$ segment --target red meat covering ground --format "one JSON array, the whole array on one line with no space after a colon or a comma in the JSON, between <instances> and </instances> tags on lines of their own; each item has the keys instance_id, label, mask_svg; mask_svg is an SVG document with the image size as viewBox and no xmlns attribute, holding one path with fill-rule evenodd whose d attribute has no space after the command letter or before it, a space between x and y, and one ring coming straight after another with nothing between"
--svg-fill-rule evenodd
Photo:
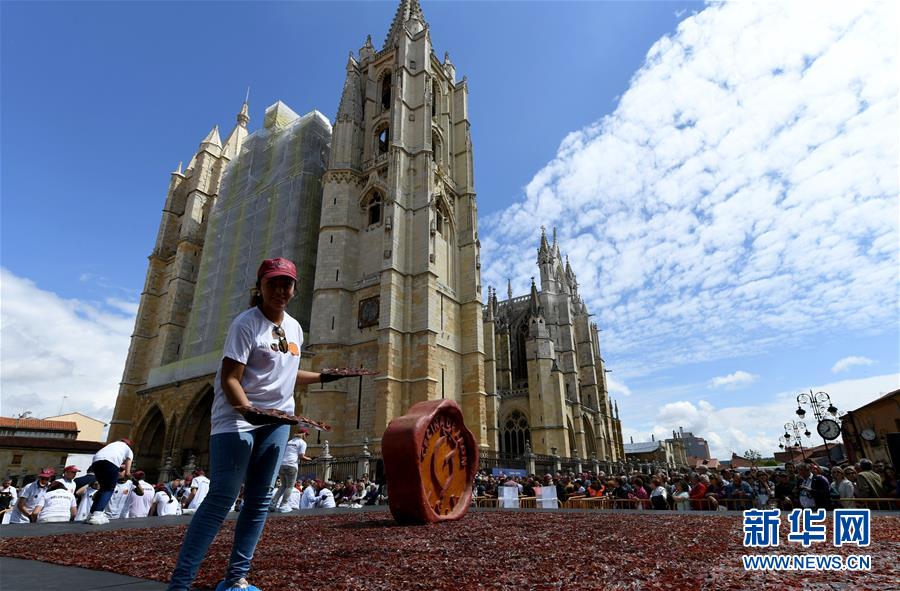
<instances>
[{"instance_id":1,"label":"red meat covering ground","mask_svg":"<svg viewBox=\"0 0 900 591\"><path fill-rule=\"evenodd\" d=\"M741 515L698 515L614 513L472 512L460 521L424 526L397 526L387 513L370 512L323 516L294 516L269 520L254 559L250 580L266 591L325 589L393 590L420 589L586 589L696 590L751 589L878 590L897 589L900 584L900 517L873 515L872 546L834 548L829 541L812 545L808 550L787 541L788 522L782 521L780 547L764 550L743 548ZM167 582L186 526L95 532L84 531L89 527L73 523L74 535L0 540L2 555L102 570ZM786 572L748 573L743 570L740 555L766 553L867 554L872 557L872 572ZM226 522L203 565L196 586L212 587L221 579L228 557L234 522Z\"/></svg>"}]
</instances>

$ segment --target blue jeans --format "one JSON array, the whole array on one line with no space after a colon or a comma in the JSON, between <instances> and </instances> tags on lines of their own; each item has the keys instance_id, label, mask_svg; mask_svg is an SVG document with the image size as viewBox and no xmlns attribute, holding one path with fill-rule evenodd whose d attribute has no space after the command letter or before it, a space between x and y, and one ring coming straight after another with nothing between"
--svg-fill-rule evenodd
<instances>
[{"instance_id":1,"label":"blue jeans","mask_svg":"<svg viewBox=\"0 0 900 591\"><path fill-rule=\"evenodd\" d=\"M289 425L274 426L260 426L249 432L216 434L210 437L211 472L210 490L193 517L181 547L179 557L169 585L169 591L185 591L189 589L211 544L244 484L243 504L236 523L233 546L225 581L231 585L249 573L251 561L265 522L276 476L289 435Z\"/></svg>"},{"instance_id":2,"label":"blue jeans","mask_svg":"<svg viewBox=\"0 0 900 591\"><path fill-rule=\"evenodd\" d=\"M119 477L119 467L107 460L100 460L93 463L89 469L96 477L99 484L99 489L94 496L91 508L91 512L103 512L110 501Z\"/></svg>"}]
</instances>

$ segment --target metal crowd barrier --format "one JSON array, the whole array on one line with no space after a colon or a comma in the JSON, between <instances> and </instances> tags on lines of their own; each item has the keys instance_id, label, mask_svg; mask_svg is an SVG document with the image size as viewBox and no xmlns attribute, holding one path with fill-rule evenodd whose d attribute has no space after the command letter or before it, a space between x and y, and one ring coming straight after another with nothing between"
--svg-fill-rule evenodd
<instances>
[{"instance_id":1,"label":"metal crowd barrier","mask_svg":"<svg viewBox=\"0 0 900 591\"><path fill-rule=\"evenodd\" d=\"M566 501L559 504L560 508L571 509L610 510L634 509L641 510L654 510L650 499L620 499L609 497L571 497ZM725 510L731 512L740 512L747 509L758 508L753 500L747 499L721 499L705 498L703 499L690 499L686 501L691 511L712 511ZM873 510L894 511L900 510L900 499L894 498L842 498L836 500L835 506L846 508L868 508ZM500 509L500 500L494 496L473 497L473 505L479 508ZM533 509L539 507L536 497L519 497L519 508ZM776 499L770 499L767 508L774 508L778 506ZM674 504L668 502L665 510L674 511Z\"/></svg>"}]
</instances>

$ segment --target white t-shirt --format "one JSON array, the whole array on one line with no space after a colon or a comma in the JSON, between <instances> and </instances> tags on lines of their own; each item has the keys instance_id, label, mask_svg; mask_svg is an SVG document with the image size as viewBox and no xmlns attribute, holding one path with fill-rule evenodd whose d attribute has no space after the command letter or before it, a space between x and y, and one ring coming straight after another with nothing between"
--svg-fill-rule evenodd
<instances>
[{"instance_id":1,"label":"white t-shirt","mask_svg":"<svg viewBox=\"0 0 900 591\"><path fill-rule=\"evenodd\" d=\"M142 490L144 491L144 495L138 495L133 492L129 496L129 501L126 512L123 516L129 518L136 518L147 517L154 497L154 487L142 479L139 482Z\"/></svg>"},{"instance_id":2,"label":"white t-shirt","mask_svg":"<svg viewBox=\"0 0 900 591\"><path fill-rule=\"evenodd\" d=\"M182 514L181 506L177 499L173 496L171 496L165 491L159 491L153 496L153 500L156 504L156 514L159 516L163 516L178 515Z\"/></svg>"},{"instance_id":3,"label":"white t-shirt","mask_svg":"<svg viewBox=\"0 0 900 591\"><path fill-rule=\"evenodd\" d=\"M300 363L300 351L303 341L303 334L299 323L285 312L282 326L289 344L289 351L283 354L278 347L279 339L273 333L274 324L256 306L238 315L229 328L223 351L223 358L227 357L245 365L241 384L251 404L261 409L276 409L292 414L294 410L294 390ZM215 396L211 413L211 435L229 432L246 432L257 428L244 420L233 408L221 388L221 365L214 381Z\"/></svg>"},{"instance_id":4,"label":"white t-shirt","mask_svg":"<svg viewBox=\"0 0 900 591\"><path fill-rule=\"evenodd\" d=\"M10 501L9 508L12 509L15 505L17 501L18 497L18 492L15 487L10 485L11 486L0 488L0 494L7 495L10 497Z\"/></svg>"},{"instance_id":5,"label":"white t-shirt","mask_svg":"<svg viewBox=\"0 0 900 591\"><path fill-rule=\"evenodd\" d=\"M299 436L296 436L287 442L282 462L282 466L291 466L296 467L298 466L299 458L304 455L307 448L307 442Z\"/></svg>"},{"instance_id":6,"label":"white t-shirt","mask_svg":"<svg viewBox=\"0 0 900 591\"><path fill-rule=\"evenodd\" d=\"M327 488L323 488L320 492L318 496L317 507L322 508L335 508L336 506L333 494L331 490Z\"/></svg>"},{"instance_id":7,"label":"white t-shirt","mask_svg":"<svg viewBox=\"0 0 900 591\"><path fill-rule=\"evenodd\" d=\"M90 515L90 511L93 501L93 497L97 490L89 486L83 494L81 499L78 504L75 520L80 521L86 520Z\"/></svg>"},{"instance_id":8,"label":"white t-shirt","mask_svg":"<svg viewBox=\"0 0 900 591\"><path fill-rule=\"evenodd\" d=\"M661 485L657 487L651 492L650 497L661 496L665 499L666 497L667 499L667 493L666 489L662 486Z\"/></svg>"},{"instance_id":9,"label":"white t-shirt","mask_svg":"<svg viewBox=\"0 0 900 591\"><path fill-rule=\"evenodd\" d=\"M296 510L300 508L301 500L303 493L295 487L291 491L288 502L288 506L293 510Z\"/></svg>"},{"instance_id":10,"label":"white t-shirt","mask_svg":"<svg viewBox=\"0 0 900 591\"><path fill-rule=\"evenodd\" d=\"M126 505L129 501L129 497L133 492L133 484L131 480L128 480L123 483L117 483L105 511L109 519L117 519L125 516Z\"/></svg>"},{"instance_id":11,"label":"white t-shirt","mask_svg":"<svg viewBox=\"0 0 900 591\"><path fill-rule=\"evenodd\" d=\"M59 489L45 493L36 506L42 507L41 511L38 515L37 522L45 522L68 521L72 518L71 510L76 507L76 500L74 495L65 489Z\"/></svg>"},{"instance_id":12,"label":"white t-shirt","mask_svg":"<svg viewBox=\"0 0 900 591\"><path fill-rule=\"evenodd\" d=\"M209 478L202 476L196 476L192 479L191 486L192 491L197 490L193 498L187 508L195 510L199 507L207 495L209 490L210 482Z\"/></svg>"},{"instance_id":13,"label":"white t-shirt","mask_svg":"<svg viewBox=\"0 0 900 591\"><path fill-rule=\"evenodd\" d=\"M315 508L317 497L315 489L311 484L304 489L300 502L299 509L311 509Z\"/></svg>"},{"instance_id":14,"label":"white t-shirt","mask_svg":"<svg viewBox=\"0 0 900 591\"><path fill-rule=\"evenodd\" d=\"M691 511L690 505L689 492L677 492L673 494L675 500L676 508L677 511Z\"/></svg>"},{"instance_id":15,"label":"white t-shirt","mask_svg":"<svg viewBox=\"0 0 900 591\"><path fill-rule=\"evenodd\" d=\"M32 512L46 493L47 486L41 487L38 481L34 481L23 488L20 498L23 498L26 511ZM10 515L10 524L30 523L30 519L22 514L18 508L18 498Z\"/></svg>"},{"instance_id":16,"label":"white t-shirt","mask_svg":"<svg viewBox=\"0 0 900 591\"><path fill-rule=\"evenodd\" d=\"M76 485L74 480L67 480L64 478L60 478L55 481L60 482L64 484L66 490L74 495L76 489Z\"/></svg>"},{"instance_id":17,"label":"white t-shirt","mask_svg":"<svg viewBox=\"0 0 900 591\"><path fill-rule=\"evenodd\" d=\"M134 456L130 447L125 443L121 441L117 441L107 445L99 450L93 457L93 462L104 460L111 462L117 467L121 466L129 459L133 460Z\"/></svg>"}]
</instances>

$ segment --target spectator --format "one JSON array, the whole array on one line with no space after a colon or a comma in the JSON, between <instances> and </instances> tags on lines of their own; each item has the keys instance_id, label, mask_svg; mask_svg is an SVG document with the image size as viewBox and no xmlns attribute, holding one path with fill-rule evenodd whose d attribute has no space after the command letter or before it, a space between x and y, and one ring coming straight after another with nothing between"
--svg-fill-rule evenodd
<instances>
[{"instance_id":1,"label":"spectator","mask_svg":"<svg viewBox=\"0 0 900 591\"><path fill-rule=\"evenodd\" d=\"M69 465L64 468L63 477L57 480L56 482L62 482L67 490L74 495L77 487L75 481L76 475L80 470L76 465Z\"/></svg>"},{"instance_id":2,"label":"spectator","mask_svg":"<svg viewBox=\"0 0 900 591\"><path fill-rule=\"evenodd\" d=\"M673 495L675 502L676 511L691 511L689 489L688 483L683 480L678 480L675 485L675 491Z\"/></svg>"},{"instance_id":3,"label":"spectator","mask_svg":"<svg viewBox=\"0 0 900 591\"><path fill-rule=\"evenodd\" d=\"M885 493L881 476L876 473L870 460L864 458L859 461L859 470L856 476L856 497L865 499L868 498L883 498ZM873 503L866 503L866 505L871 505L871 508L877 508L877 505Z\"/></svg>"},{"instance_id":4,"label":"spectator","mask_svg":"<svg viewBox=\"0 0 900 591\"><path fill-rule=\"evenodd\" d=\"M752 502L754 498L753 490L749 484L743 480L739 473L734 473L731 481L725 486L723 491L725 497L729 502L726 507L730 510L746 510L752 508Z\"/></svg>"},{"instance_id":5,"label":"spectator","mask_svg":"<svg viewBox=\"0 0 900 591\"><path fill-rule=\"evenodd\" d=\"M760 471L756 478L756 483L754 488L754 492L757 508L763 509L767 507L770 499L774 496L774 487L772 483L769 479L769 474L765 471Z\"/></svg>"},{"instance_id":6,"label":"spectator","mask_svg":"<svg viewBox=\"0 0 900 591\"><path fill-rule=\"evenodd\" d=\"M100 449L93 457L92 464L89 469L96 477L99 482L99 491L94 496L91 513L87 523L97 525L108 523L109 519L106 509L116 489L120 474L127 480L131 474L131 467L134 456L129 439L123 438Z\"/></svg>"},{"instance_id":7,"label":"spectator","mask_svg":"<svg viewBox=\"0 0 900 591\"><path fill-rule=\"evenodd\" d=\"M54 470L46 467L42 472L38 474L37 480L25 486L18 498L10 517L10 524L17 524L34 522L36 518L34 511L40 501L46 493L51 480L55 474Z\"/></svg>"},{"instance_id":8,"label":"spectator","mask_svg":"<svg viewBox=\"0 0 900 591\"><path fill-rule=\"evenodd\" d=\"M144 480L145 474L143 471L139 470L134 473L134 480L133 482L135 494L129 495L129 500L126 505L126 510L123 517L132 518L148 517L150 508L154 501L155 493L154 487ZM142 489L142 493L137 492Z\"/></svg>"},{"instance_id":9,"label":"spectator","mask_svg":"<svg viewBox=\"0 0 900 591\"><path fill-rule=\"evenodd\" d=\"M47 491L39 501L35 508L33 513L36 521L40 523L49 522L67 522L73 520L76 514L77 506L75 496L66 487L66 483L58 480L49 485Z\"/></svg>"},{"instance_id":10,"label":"spectator","mask_svg":"<svg viewBox=\"0 0 900 591\"><path fill-rule=\"evenodd\" d=\"M650 494L651 505L654 510L663 510L668 509L668 494L660 479L654 478L652 481L653 490Z\"/></svg>"},{"instance_id":11,"label":"spectator","mask_svg":"<svg viewBox=\"0 0 900 591\"><path fill-rule=\"evenodd\" d=\"M649 507L649 494L643 484L643 480L639 477L634 477L632 480L632 498L637 499L641 502L635 502L632 508L641 510Z\"/></svg>"},{"instance_id":12,"label":"spectator","mask_svg":"<svg viewBox=\"0 0 900 591\"><path fill-rule=\"evenodd\" d=\"M828 481L820 474L814 474L807 464L801 463L797 467L799 487L798 492L798 496L801 507L805 508L826 509L831 509L831 504L830 487Z\"/></svg>"},{"instance_id":13,"label":"spectator","mask_svg":"<svg viewBox=\"0 0 900 591\"><path fill-rule=\"evenodd\" d=\"M281 483L270 504L270 511L290 512L290 496L295 484L300 460L307 461L312 459L306 455L307 444L305 440L309 431L305 428L299 428L286 445L279 472Z\"/></svg>"},{"instance_id":14,"label":"spectator","mask_svg":"<svg viewBox=\"0 0 900 591\"><path fill-rule=\"evenodd\" d=\"M796 503L793 498L794 490L790 482L789 475L783 471L778 471L776 474L774 489L774 495L778 507L784 511L790 511Z\"/></svg>"},{"instance_id":15,"label":"spectator","mask_svg":"<svg viewBox=\"0 0 900 591\"><path fill-rule=\"evenodd\" d=\"M302 483L296 481L292 488L291 493L288 499L288 506L290 510L298 510L300 506L300 502L303 494L303 490Z\"/></svg>"},{"instance_id":16,"label":"spectator","mask_svg":"<svg viewBox=\"0 0 900 591\"><path fill-rule=\"evenodd\" d=\"M691 505L694 510L709 510L715 508L707 498L707 493L709 482L709 477L705 474L693 474L691 478L692 485L690 490L689 497L692 500Z\"/></svg>"},{"instance_id":17,"label":"spectator","mask_svg":"<svg viewBox=\"0 0 900 591\"><path fill-rule=\"evenodd\" d=\"M852 501L840 500L843 499L852 499L855 495L855 488L852 482L846 479L844 469L838 466L831 468L832 482L830 486L830 494L835 504L843 508L852 508L854 505Z\"/></svg>"}]
</instances>

